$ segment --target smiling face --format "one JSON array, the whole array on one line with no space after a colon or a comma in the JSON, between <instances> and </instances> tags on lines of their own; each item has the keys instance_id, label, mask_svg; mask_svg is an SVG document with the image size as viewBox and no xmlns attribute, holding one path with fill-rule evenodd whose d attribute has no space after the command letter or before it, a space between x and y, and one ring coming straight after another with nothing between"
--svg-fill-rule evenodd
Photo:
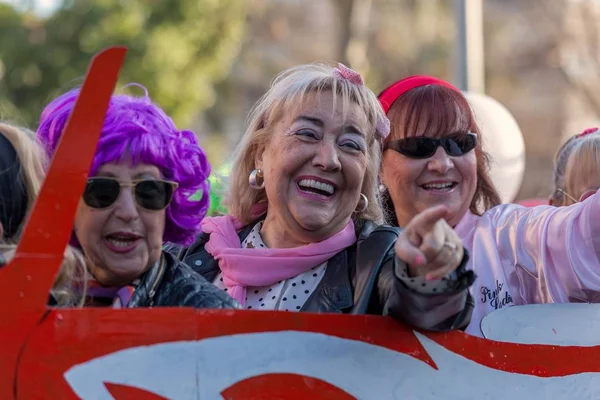
<instances>
[{"instance_id":1,"label":"smiling face","mask_svg":"<svg viewBox=\"0 0 600 400\"><path fill-rule=\"evenodd\" d=\"M97 281L106 286L118 286L130 283L158 261L161 252L165 222L165 210L153 211L142 208L138 205L131 187L122 187L119 196L115 202L107 208L99 209L89 207L82 199L79 204L75 221L75 232L79 241L90 264L90 270ZM142 164L132 167L129 162L104 164L98 171L95 177L107 177L114 178L122 183L129 183L135 180L146 179L161 179L161 174L156 166Z\"/></svg>"},{"instance_id":2,"label":"smiling face","mask_svg":"<svg viewBox=\"0 0 600 400\"><path fill-rule=\"evenodd\" d=\"M358 204L367 163L367 118L361 108L355 103L350 103L344 113L341 100L337 102L334 110L334 98L330 90L306 95L302 104L295 108L284 111L279 119L273 123L271 137L265 149L256 158L256 167L264 171L265 188L269 204L268 213L262 230L268 233L265 238L269 246L282 247L294 247L304 243L321 241L335 234L344 228Z\"/></svg>"},{"instance_id":3,"label":"smiling face","mask_svg":"<svg viewBox=\"0 0 600 400\"><path fill-rule=\"evenodd\" d=\"M441 145L431 157L419 159L407 157L391 149L384 150L381 178L388 190L394 205L395 214L400 226L406 226L414 216L431 207L444 204L448 209L447 222L454 227L470 208L477 188L477 158L475 149L461 156L449 156ZM466 110L463 104L453 102L453 94L450 89L439 89L450 97L440 101L441 96L434 96L428 105L428 109L404 104L394 104L388 113L392 126L391 140L414 137L444 138L475 131L467 102ZM424 90L428 88L417 88Z\"/></svg>"},{"instance_id":4,"label":"smiling face","mask_svg":"<svg viewBox=\"0 0 600 400\"><path fill-rule=\"evenodd\" d=\"M449 156L442 147L438 147L437 151L432 157L425 159L413 159L400 154L392 150L388 150L384 153L383 162L383 182L387 186L392 199L398 220L401 225L406 225L414 216L428 208L438 205L445 205L449 211L448 222L454 227L468 210L475 192L477 182L476 175L476 158L474 150L460 157Z\"/></svg>"}]
</instances>

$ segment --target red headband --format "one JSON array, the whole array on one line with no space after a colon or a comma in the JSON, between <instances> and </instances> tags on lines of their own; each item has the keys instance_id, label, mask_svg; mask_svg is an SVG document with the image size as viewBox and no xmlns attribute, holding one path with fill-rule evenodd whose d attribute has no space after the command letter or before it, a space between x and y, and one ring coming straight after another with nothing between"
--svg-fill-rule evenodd
<instances>
[{"instance_id":1,"label":"red headband","mask_svg":"<svg viewBox=\"0 0 600 400\"><path fill-rule=\"evenodd\" d=\"M378 97L386 115L392 104L403 94L415 88L427 85L435 84L444 86L454 90L460 92L458 89L449 83L437 78L429 76L412 76L399 80L384 90Z\"/></svg>"}]
</instances>

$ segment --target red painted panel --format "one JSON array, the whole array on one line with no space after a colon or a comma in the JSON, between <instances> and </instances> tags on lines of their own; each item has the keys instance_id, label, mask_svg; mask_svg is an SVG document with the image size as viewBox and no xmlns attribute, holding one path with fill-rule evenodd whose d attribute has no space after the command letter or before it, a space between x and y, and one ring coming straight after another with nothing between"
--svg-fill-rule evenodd
<instances>
[{"instance_id":1,"label":"red painted panel","mask_svg":"<svg viewBox=\"0 0 600 400\"><path fill-rule=\"evenodd\" d=\"M222 395L225 400L263 400L265 393L269 393L269 399L292 400L304 400L308 398L315 400L328 400L332 399L347 400L354 400L355 398L344 391L322 380L311 377L303 376L295 374L270 374L246 379L243 381L239 382L223 391Z\"/></svg>"},{"instance_id":2,"label":"red painted panel","mask_svg":"<svg viewBox=\"0 0 600 400\"><path fill-rule=\"evenodd\" d=\"M31 337L21 359L17 385L20 398L38 398L50 392L76 398L64 378L64 373L72 366L128 348L169 342L201 340L214 337L256 332L289 331L312 332L374 344L413 357L435 369L435 365L412 331L403 325L384 317L249 311L211 311L161 308L124 310L96 309L52 311ZM561 347L545 345L527 345L497 342L476 338L456 331L445 334L424 334L429 338L456 354L495 370L544 377L554 377L587 372L600 372L600 347ZM309 396L313 387L307 384L301 393ZM31 385L31 376L36 376L36 385Z\"/></svg>"},{"instance_id":3,"label":"red painted panel","mask_svg":"<svg viewBox=\"0 0 600 400\"><path fill-rule=\"evenodd\" d=\"M116 362L155 351L146 361L159 360L174 345L182 344L188 360L182 359L163 367L176 369L186 361L193 368L187 388L199 391L210 384L210 348L220 338L230 338L222 358L232 357L231 371L243 377L232 383L215 373L213 378L228 383L219 389L224 398L248 398L247 393L274 398L353 398L349 392L321 377L285 371L288 360L283 352L265 366L270 372L257 374L250 369L246 372L235 347L237 340L253 344L250 333L276 332L269 340L285 339L290 332L305 333L307 347L315 344L311 339L336 339L326 343L353 351L353 344L369 344L360 348L360 357L349 357L347 362L360 366L363 358L376 353L382 359L402 362L428 374L442 373L424 346L425 341L408 327L384 317L249 311L214 311L177 308L119 310L95 308L72 310L48 310L45 306L50 285L62 259L62 253L70 234L75 208L83 187L109 96L112 91L125 53L125 49L112 49L99 55L90 68L83 92L53 164L14 261L0 271L0 344L0 398L78 398L65 377L66 371L93 371L79 368L120 355ZM527 377L567 377L574 374L600 373L600 346L584 347L563 347L547 345L525 345L496 342L468 336L460 331L442 334L422 333L425 337L442 346L442 351L458 362L470 360L485 374L499 372ZM98 376L108 394L116 399L137 398L159 399L166 398L155 390ZM124 362L109 372L112 377L131 372ZM357 374L345 376L338 383L361 382ZM328 348L306 347L306 355L317 355ZM434 391L437 383L434 378L422 383ZM389 378L396 378L407 371L391 370ZM205 381L197 380L201 372Z\"/></svg>"},{"instance_id":4,"label":"red painted panel","mask_svg":"<svg viewBox=\"0 0 600 400\"><path fill-rule=\"evenodd\" d=\"M71 366L111 353L134 346L152 345L158 343L186 340L193 340L198 336L194 322L196 318L195 310L186 308L170 309L131 309L117 310L101 308L90 308L75 310L52 310L42 324L36 328L21 358L17 385L19 398L37 398L52 393L61 393L61 398L68 393L71 398L76 398L62 376ZM36 376L36 385L31 385L31 376Z\"/></svg>"},{"instance_id":5,"label":"red painted panel","mask_svg":"<svg viewBox=\"0 0 600 400\"><path fill-rule=\"evenodd\" d=\"M0 331L0 357L1 363L0 398L10 398L13 393L14 376L18 354L31 330L44 314L49 290L62 260L62 255L71 232L75 211L84 186L109 101L126 53L126 48L111 48L95 56L91 64L74 111L71 116L41 192L30 217L14 258L11 263L0 270L0 316L3 327Z\"/></svg>"}]
</instances>

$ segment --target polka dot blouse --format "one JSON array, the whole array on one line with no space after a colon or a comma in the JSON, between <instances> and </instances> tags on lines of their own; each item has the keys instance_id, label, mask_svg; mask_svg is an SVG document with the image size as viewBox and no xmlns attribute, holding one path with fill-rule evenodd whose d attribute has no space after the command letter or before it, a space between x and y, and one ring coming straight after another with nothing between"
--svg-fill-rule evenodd
<instances>
[{"instance_id":1,"label":"polka dot blouse","mask_svg":"<svg viewBox=\"0 0 600 400\"><path fill-rule=\"evenodd\" d=\"M270 286L260 287L247 287L246 309L261 310L299 311L317 287L324 275L326 270L327 263L325 262L295 277L285 280L280 281ZM245 248L255 248L266 247L260 235L263 221L255 225L253 229L241 244ZM228 291L223 282L222 273L219 273L213 283L220 289Z\"/></svg>"}]
</instances>

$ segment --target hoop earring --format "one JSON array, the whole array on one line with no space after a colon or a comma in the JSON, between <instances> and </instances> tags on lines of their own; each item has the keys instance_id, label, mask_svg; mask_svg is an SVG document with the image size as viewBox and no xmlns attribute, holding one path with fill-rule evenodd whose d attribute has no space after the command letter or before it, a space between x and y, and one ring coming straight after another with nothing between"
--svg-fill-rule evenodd
<instances>
[{"instance_id":1,"label":"hoop earring","mask_svg":"<svg viewBox=\"0 0 600 400\"><path fill-rule=\"evenodd\" d=\"M265 186L263 171L260 169L255 169L250 173L249 178L249 184L252 189L259 190L263 189ZM260 185L258 182L259 178L261 181Z\"/></svg>"},{"instance_id":2,"label":"hoop earring","mask_svg":"<svg viewBox=\"0 0 600 400\"><path fill-rule=\"evenodd\" d=\"M357 209L355 209L355 212L359 213L363 212L368 208L369 202L367 197L362 192L360 195L363 205L359 210L357 204ZM361 203L360 199L358 204L360 204Z\"/></svg>"}]
</instances>

